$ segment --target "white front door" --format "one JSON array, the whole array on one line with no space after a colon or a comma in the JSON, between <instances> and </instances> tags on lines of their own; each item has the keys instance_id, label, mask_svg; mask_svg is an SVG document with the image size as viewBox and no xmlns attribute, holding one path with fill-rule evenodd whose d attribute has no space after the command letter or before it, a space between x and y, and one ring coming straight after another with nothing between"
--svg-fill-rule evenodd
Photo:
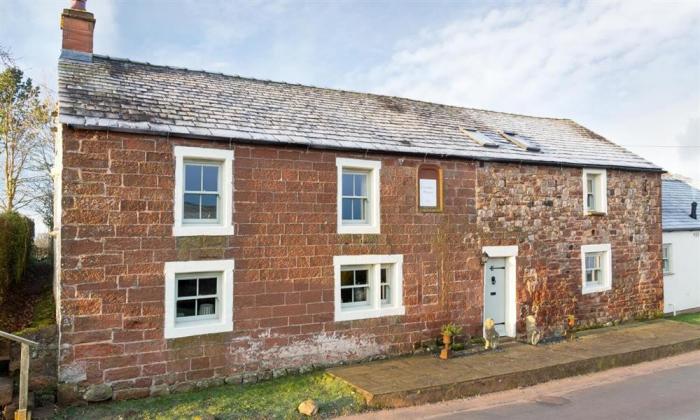
<instances>
[{"instance_id":1,"label":"white front door","mask_svg":"<svg viewBox=\"0 0 700 420\"><path fill-rule=\"evenodd\" d=\"M495 321L497 332L502 336L506 336L506 258L489 258L487 262L484 266L484 320L491 318Z\"/></svg>"}]
</instances>

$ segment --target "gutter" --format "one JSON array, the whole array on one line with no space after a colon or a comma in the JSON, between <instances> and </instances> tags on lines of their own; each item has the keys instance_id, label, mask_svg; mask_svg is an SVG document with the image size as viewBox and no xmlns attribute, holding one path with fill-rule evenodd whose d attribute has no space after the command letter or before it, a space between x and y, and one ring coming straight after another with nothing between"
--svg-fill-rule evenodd
<instances>
[{"instance_id":1,"label":"gutter","mask_svg":"<svg viewBox=\"0 0 700 420\"><path fill-rule=\"evenodd\" d=\"M682 232L686 231L689 232L700 231L700 226L692 226L694 227L676 228L662 228L663 233L664 232Z\"/></svg>"}]
</instances>

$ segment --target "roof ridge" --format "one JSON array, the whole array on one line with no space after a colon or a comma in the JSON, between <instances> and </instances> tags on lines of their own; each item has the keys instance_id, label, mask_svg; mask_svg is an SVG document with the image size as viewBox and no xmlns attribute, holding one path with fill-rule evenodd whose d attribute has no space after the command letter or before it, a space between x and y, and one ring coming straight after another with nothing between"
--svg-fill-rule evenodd
<instances>
[{"instance_id":1,"label":"roof ridge","mask_svg":"<svg viewBox=\"0 0 700 420\"><path fill-rule=\"evenodd\" d=\"M118 61L141 65L198 73L228 77L257 82L268 83L280 85L295 86L314 89L374 97L379 98L385 98L444 107L461 110L466 110L496 114L538 119L573 122L580 127L584 127L572 120L568 118L541 116L493 110L441 103L392 95L380 94L355 90L334 88L308 84L288 82L268 79L262 79L235 74L231 74L220 72L215 72L207 70L161 64L156 64L144 61L136 61L131 59L98 54L93 54L94 57L112 61ZM594 133L590 130L586 129L592 133Z\"/></svg>"}]
</instances>

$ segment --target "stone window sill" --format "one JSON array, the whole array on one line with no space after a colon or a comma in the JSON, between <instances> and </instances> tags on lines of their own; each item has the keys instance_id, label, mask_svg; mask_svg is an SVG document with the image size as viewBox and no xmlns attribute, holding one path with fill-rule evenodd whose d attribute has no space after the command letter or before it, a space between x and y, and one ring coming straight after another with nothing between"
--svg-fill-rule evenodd
<instances>
[{"instance_id":1,"label":"stone window sill","mask_svg":"<svg viewBox=\"0 0 700 420\"><path fill-rule=\"evenodd\" d=\"M607 212L597 211L588 211L584 214L587 216L606 216L607 214Z\"/></svg>"},{"instance_id":2,"label":"stone window sill","mask_svg":"<svg viewBox=\"0 0 700 420\"><path fill-rule=\"evenodd\" d=\"M405 315L405 307L401 306L399 307L388 307L377 309L360 309L354 310L348 309L335 313L335 321L345 321L365 319L376 318L390 316Z\"/></svg>"},{"instance_id":3,"label":"stone window sill","mask_svg":"<svg viewBox=\"0 0 700 420\"><path fill-rule=\"evenodd\" d=\"M587 294L600 293L608 291L612 289L611 287L607 286L601 286L597 287L585 288L582 290L582 294Z\"/></svg>"}]
</instances>

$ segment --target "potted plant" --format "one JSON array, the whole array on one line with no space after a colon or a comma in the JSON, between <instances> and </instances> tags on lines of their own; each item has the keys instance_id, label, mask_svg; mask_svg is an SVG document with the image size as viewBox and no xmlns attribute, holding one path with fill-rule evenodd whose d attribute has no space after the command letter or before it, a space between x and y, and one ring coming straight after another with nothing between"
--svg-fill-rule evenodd
<instances>
[{"instance_id":1,"label":"potted plant","mask_svg":"<svg viewBox=\"0 0 700 420\"><path fill-rule=\"evenodd\" d=\"M575 318L575 316L571 314L567 316L566 327L566 331L565 333L569 341L572 341L576 339L575 328L576 323Z\"/></svg>"},{"instance_id":2,"label":"potted plant","mask_svg":"<svg viewBox=\"0 0 700 420\"><path fill-rule=\"evenodd\" d=\"M443 337L443 343L445 347L441 351L440 358L444 360L449 358L452 340L453 336L460 335L462 328L452 323L450 323L443 326L441 330Z\"/></svg>"}]
</instances>

